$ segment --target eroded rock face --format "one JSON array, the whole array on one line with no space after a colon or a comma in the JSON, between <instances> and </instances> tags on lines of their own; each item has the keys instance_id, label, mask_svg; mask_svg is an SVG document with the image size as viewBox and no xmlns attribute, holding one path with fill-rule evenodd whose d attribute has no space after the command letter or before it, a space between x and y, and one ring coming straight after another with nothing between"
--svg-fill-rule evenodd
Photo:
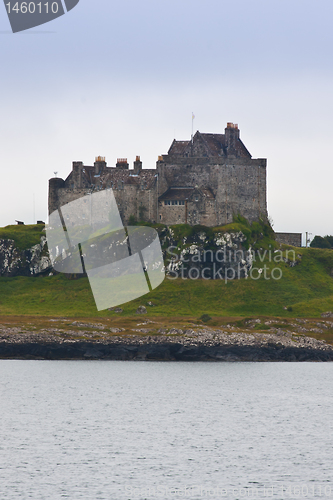
<instances>
[{"instance_id":1,"label":"eroded rock face","mask_svg":"<svg viewBox=\"0 0 333 500\"><path fill-rule=\"evenodd\" d=\"M10 277L19 276L35 276L47 270L52 267L48 254L46 244L46 237L42 235L40 243L26 250L17 249L13 240L0 240L0 276Z\"/></svg>"},{"instance_id":2,"label":"eroded rock face","mask_svg":"<svg viewBox=\"0 0 333 500\"><path fill-rule=\"evenodd\" d=\"M218 279L229 280L242 278L246 278L252 266L253 258L253 254L251 248L247 249L245 245L246 241L246 237L242 232L228 233L215 233L213 236L202 231L194 235L190 238L183 238L182 242L177 242L175 237L171 228L169 228L169 232L162 241L167 274L172 278L180 277L194 279Z\"/></svg>"}]
</instances>

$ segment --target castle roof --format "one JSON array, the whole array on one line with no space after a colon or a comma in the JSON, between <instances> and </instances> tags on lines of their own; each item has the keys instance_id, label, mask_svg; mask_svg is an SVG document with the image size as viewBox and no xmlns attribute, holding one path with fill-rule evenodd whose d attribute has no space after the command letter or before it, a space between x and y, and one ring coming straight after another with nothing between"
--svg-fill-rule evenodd
<instances>
[{"instance_id":1,"label":"castle roof","mask_svg":"<svg viewBox=\"0 0 333 500\"><path fill-rule=\"evenodd\" d=\"M189 141L176 141L175 138L172 144L169 149L168 154L170 155L174 155L183 154L185 150L189 143Z\"/></svg>"},{"instance_id":2,"label":"castle roof","mask_svg":"<svg viewBox=\"0 0 333 500\"><path fill-rule=\"evenodd\" d=\"M159 198L159 200L185 200L189 198L193 192L195 188L193 187L172 187L163 193Z\"/></svg>"},{"instance_id":3,"label":"castle roof","mask_svg":"<svg viewBox=\"0 0 333 500\"><path fill-rule=\"evenodd\" d=\"M169 149L168 154L170 156L183 157L222 157L251 158L251 155L239 137L239 130L237 125L232 124L228 124L224 134L204 133L197 131L193 137L193 140L185 141L178 141L174 139Z\"/></svg>"},{"instance_id":4,"label":"castle roof","mask_svg":"<svg viewBox=\"0 0 333 500\"><path fill-rule=\"evenodd\" d=\"M215 196L209 188L185 187L171 187L159 197L159 201L168 200L186 200L190 198L194 192L199 192L203 196L210 199L215 199Z\"/></svg>"}]
</instances>

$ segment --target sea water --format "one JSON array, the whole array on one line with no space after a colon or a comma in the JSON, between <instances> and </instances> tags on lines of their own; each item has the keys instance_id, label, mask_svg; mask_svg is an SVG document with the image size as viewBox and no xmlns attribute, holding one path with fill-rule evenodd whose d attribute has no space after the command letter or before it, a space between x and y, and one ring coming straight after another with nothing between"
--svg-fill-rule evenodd
<instances>
[{"instance_id":1,"label":"sea water","mask_svg":"<svg viewBox=\"0 0 333 500\"><path fill-rule=\"evenodd\" d=\"M86 500L187 498L192 499L293 498L333 498L332 456L333 452L333 363L231 363L87 361L38 361L2 360L0 366L1 439L0 444L0 499L82 499Z\"/></svg>"}]
</instances>

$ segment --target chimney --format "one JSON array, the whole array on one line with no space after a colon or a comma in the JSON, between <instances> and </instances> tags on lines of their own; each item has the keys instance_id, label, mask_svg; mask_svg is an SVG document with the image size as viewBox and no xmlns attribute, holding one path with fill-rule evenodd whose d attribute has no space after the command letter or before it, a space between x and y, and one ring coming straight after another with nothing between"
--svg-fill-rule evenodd
<instances>
[{"instance_id":1,"label":"chimney","mask_svg":"<svg viewBox=\"0 0 333 500\"><path fill-rule=\"evenodd\" d=\"M133 162L134 174L139 175L142 169L142 161L140 161L140 156L136 156L136 160Z\"/></svg>"},{"instance_id":2,"label":"chimney","mask_svg":"<svg viewBox=\"0 0 333 500\"><path fill-rule=\"evenodd\" d=\"M84 167L83 162L79 161L75 161L72 163L73 167L73 177L74 187L79 189L83 187L82 178L82 172Z\"/></svg>"},{"instance_id":3,"label":"chimney","mask_svg":"<svg viewBox=\"0 0 333 500\"><path fill-rule=\"evenodd\" d=\"M117 159L116 168L123 169L128 169L129 167L129 165L127 161L127 158L119 158Z\"/></svg>"},{"instance_id":4,"label":"chimney","mask_svg":"<svg viewBox=\"0 0 333 500\"><path fill-rule=\"evenodd\" d=\"M105 157L104 157L99 156L95 158L94 167L94 174L97 175L101 175L106 167L106 164Z\"/></svg>"},{"instance_id":5,"label":"chimney","mask_svg":"<svg viewBox=\"0 0 333 500\"><path fill-rule=\"evenodd\" d=\"M225 145L227 150L227 154L230 156L237 156L237 142L239 139L239 131L238 124L235 124L231 122L227 122L227 126L225 129Z\"/></svg>"}]
</instances>

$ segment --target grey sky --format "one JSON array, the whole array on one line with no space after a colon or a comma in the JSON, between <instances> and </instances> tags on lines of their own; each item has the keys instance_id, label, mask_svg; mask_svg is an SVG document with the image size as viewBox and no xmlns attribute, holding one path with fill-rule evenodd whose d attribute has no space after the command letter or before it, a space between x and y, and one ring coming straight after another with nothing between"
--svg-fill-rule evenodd
<instances>
[{"instance_id":1,"label":"grey sky","mask_svg":"<svg viewBox=\"0 0 333 500\"><path fill-rule=\"evenodd\" d=\"M80 0L78 6L57 20L26 32L11 34L4 5L0 10L1 116L1 142L0 155L2 194L0 204L0 226L10 224L19 218L30 224L33 220L33 197L35 197L35 218L46 220L48 179L58 170L58 176L67 177L74 159L91 165L97 155L105 156L109 165L114 165L117 157L127 157L131 165L136 155L141 155L144 167L153 168L159 154L166 153L173 139L189 139L191 132L191 111L195 114L194 128L204 132L222 133L227 121L238 123L244 143L254 157L268 157L268 209L278 231L312 232L316 234L332 234L331 211L331 187L333 183L331 147L333 133L332 112L333 105L332 90L333 4L330 0L304 1L282 0L194 1L170 0L140 1Z\"/></svg>"}]
</instances>

